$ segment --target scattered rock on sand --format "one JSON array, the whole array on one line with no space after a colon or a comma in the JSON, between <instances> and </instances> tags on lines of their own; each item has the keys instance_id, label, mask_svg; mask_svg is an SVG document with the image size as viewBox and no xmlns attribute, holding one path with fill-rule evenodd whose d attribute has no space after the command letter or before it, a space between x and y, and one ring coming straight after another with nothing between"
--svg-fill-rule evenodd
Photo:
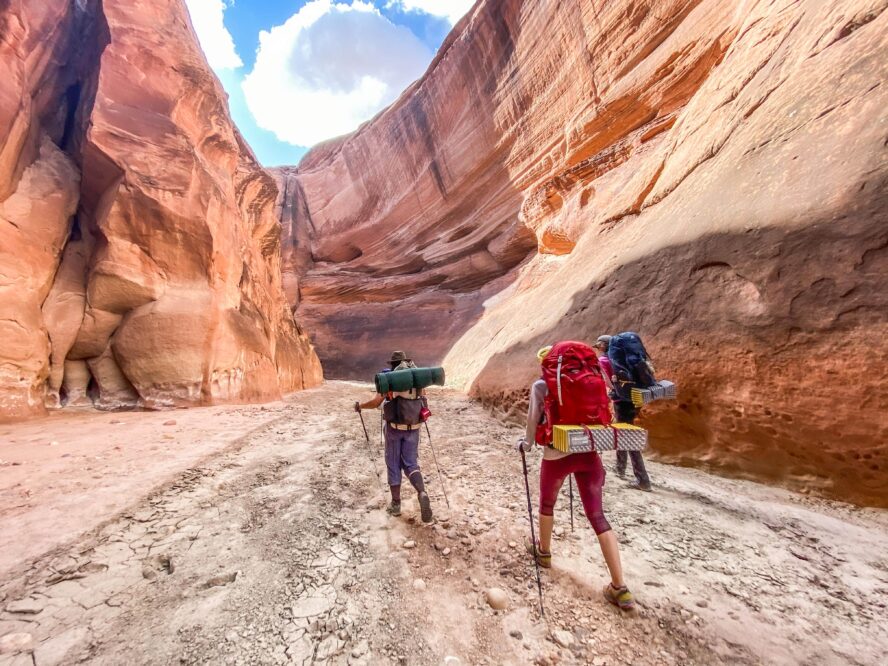
<instances>
[{"instance_id":1,"label":"scattered rock on sand","mask_svg":"<svg viewBox=\"0 0 888 666\"><path fill-rule=\"evenodd\" d=\"M505 610L509 604L509 598L505 591L499 588L489 588L485 594L486 601L490 607L496 610Z\"/></svg>"},{"instance_id":2,"label":"scattered rock on sand","mask_svg":"<svg viewBox=\"0 0 888 666\"><path fill-rule=\"evenodd\" d=\"M416 542L412 540L408 540L403 543L403 548L408 549L412 549L416 547Z\"/></svg>"},{"instance_id":3,"label":"scattered rock on sand","mask_svg":"<svg viewBox=\"0 0 888 666\"><path fill-rule=\"evenodd\" d=\"M177 421L172 419L170 420L168 420L163 423L164 426L175 426L177 423Z\"/></svg>"},{"instance_id":4,"label":"scattered rock on sand","mask_svg":"<svg viewBox=\"0 0 888 666\"><path fill-rule=\"evenodd\" d=\"M422 591L426 590L426 584L424 580L420 579L416 579L413 583L413 586L415 590Z\"/></svg>"},{"instance_id":5,"label":"scattered rock on sand","mask_svg":"<svg viewBox=\"0 0 888 666\"><path fill-rule=\"evenodd\" d=\"M211 578L204 583L204 587L207 588L222 586L235 582L240 572L236 571L230 573L217 576Z\"/></svg>"},{"instance_id":6,"label":"scattered rock on sand","mask_svg":"<svg viewBox=\"0 0 888 666\"><path fill-rule=\"evenodd\" d=\"M33 638L30 633L20 632L3 635L0 639L0 654L9 653L13 653L31 649L33 642Z\"/></svg>"},{"instance_id":7,"label":"scattered rock on sand","mask_svg":"<svg viewBox=\"0 0 888 666\"><path fill-rule=\"evenodd\" d=\"M559 646L570 649L574 644L575 638L571 632L564 630L557 630L553 632L553 639Z\"/></svg>"},{"instance_id":8,"label":"scattered rock on sand","mask_svg":"<svg viewBox=\"0 0 888 666\"><path fill-rule=\"evenodd\" d=\"M509 632L509 635L513 638L517 640L521 640L523 637L523 633L518 630L513 630Z\"/></svg>"},{"instance_id":9,"label":"scattered rock on sand","mask_svg":"<svg viewBox=\"0 0 888 666\"><path fill-rule=\"evenodd\" d=\"M8 603L5 610L10 613L23 614L39 614L43 609L43 605L34 599L28 598Z\"/></svg>"},{"instance_id":10,"label":"scattered rock on sand","mask_svg":"<svg viewBox=\"0 0 888 666\"><path fill-rule=\"evenodd\" d=\"M443 555L448 557L451 552L451 550L449 547L445 547L442 552Z\"/></svg>"}]
</instances>

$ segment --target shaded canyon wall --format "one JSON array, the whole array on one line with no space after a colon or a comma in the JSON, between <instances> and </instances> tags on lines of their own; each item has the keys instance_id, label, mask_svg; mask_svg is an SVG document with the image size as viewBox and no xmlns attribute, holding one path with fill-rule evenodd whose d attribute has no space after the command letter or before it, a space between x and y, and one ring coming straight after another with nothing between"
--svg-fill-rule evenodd
<instances>
[{"instance_id":1,"label":"shaded canyon wall","mask_svg":"<svg viewBox=\"0 0 888 666\"><path fill-rule=\"evenodd\" d=\"M635 329L646 339L661 375L679 382L681 401L645 410L658 459L707 466L868 504L888 506L888 391L881 375L888 359L887 93L888 14L885 1L687 0L576 2L502 0L480 2L457 26L424 76L385 111L350 135L315 148L297 168L279 170L287 295L313 336L332 375L366 378L392 348L405 348L424 364L444 361L451 379L487 404L517 417L525 407L527 385L538 373L534 353L543 343Z\"/></svg>"},{"instance_id":2,"label":"shaded canyon wall","mask_svg":"<svg viewBox=\"0 0 888 666\"><path fill-rule=\"evenodd\" d=\"M321 382L321 368L309 341L293 321L281 284L280 225L273 209L278 189L231 123L224 91L204 61L182 0L161 0L149 4L127 1L13 0L0 4L0 60L5 80L0 92L0 340L0 419L20 418L60 404L94 404L103 408L154 407L265 399Z\"/></svg>"}]
</instances>

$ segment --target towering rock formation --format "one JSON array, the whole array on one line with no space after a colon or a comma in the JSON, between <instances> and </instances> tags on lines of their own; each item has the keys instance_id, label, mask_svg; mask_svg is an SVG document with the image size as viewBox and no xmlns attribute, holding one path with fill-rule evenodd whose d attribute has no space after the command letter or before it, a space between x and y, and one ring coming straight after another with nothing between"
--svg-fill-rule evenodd
<instances>
[{"instance_id":1,"label":"towering rock formation","mask_svg":"<svg viewBox=\"0 0 888 666\"><path fill-rule=\"evenodd\" d=\"M269 398L319 382L322 372L311 345L293 321L281 287L279 222L273 213L277 190L231 122L224 93L201 53L181 0L102 2L98 0L14 0L0 4L0 59L5 77L0 93L0 340L0 418L14 418L41 411L44 404L93 402L107 408L141 405L150 407Z\"/></svg>"},{"instance_id":2,"label":"towering rock formation","mask_svg":"<svg viewBox=\"0 0 888 666\"><path fill-rule=\"evenodd\" d=\"M888 358L888 241L886 131L888 124L888 3L884 0L668 0L560 2L541 0L485 0L458 25L425 75L393 105L353 134L314 149L296 170L282 170L285 282L299 318L311 331L333 375L366 376L391 347L407 347L423 362L445 361L449 375L487 403L517 412L536 369L535 348L558 338L592 339L602 333L635 328L646 340L662 375L679 382L681 402L647 410L646 422L661 458L791 483L859 502L888 505L888 392L880 374Z\"/></svg>"}]
</instances>

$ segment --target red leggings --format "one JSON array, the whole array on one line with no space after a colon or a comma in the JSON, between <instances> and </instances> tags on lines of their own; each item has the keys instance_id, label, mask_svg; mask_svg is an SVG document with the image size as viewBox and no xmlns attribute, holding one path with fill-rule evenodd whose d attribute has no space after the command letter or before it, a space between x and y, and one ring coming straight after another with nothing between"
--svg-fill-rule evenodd
<instances>
[{"instance_id":1,"label":"red leggings","mask_svg":"<svg viewBox=\"0 0 888 666\"><path fill-rule=\"evenodd\" d=\"M557 497L567 475L574 474L585 513L596 534L601 534L612 529L603 513L602 496L602 489L605 479L605 471L599 456L596 452L575 453L556 460L543 460L541 465L540 482L540 515L552 516Z\"/></svg>"}]
</instances>

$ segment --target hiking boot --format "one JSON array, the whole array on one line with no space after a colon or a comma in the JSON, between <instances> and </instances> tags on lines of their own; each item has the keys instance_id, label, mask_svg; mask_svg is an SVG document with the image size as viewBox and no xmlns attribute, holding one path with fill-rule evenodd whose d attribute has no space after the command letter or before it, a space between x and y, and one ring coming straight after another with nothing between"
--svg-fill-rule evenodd
<instances>
[{"instance_id":1,"label":"hiking boot","mask_svg":"<svg viewBox=\"0 0 888 666\"><path fill-rule=\"evenodd\" d=\"M421 519L423 523L430 523L433 519L433 514L428 494L425 492L420 492L418 497L421 513Z\"/></svg>"},{"instance_id":2,"label":"hiking boot","mask_svg":"<svg viewBox=\"0 0 888 666\"><path fill-rule=\"evenodd\" d=\"M526 540L525 545L526 551L534 557L538 565L544 568L551 568L551 552L545 552L539 549L537 545L531 543L530 540Z\"/></svg>"},{"instance_id":3,"label":"hiking boot","mask_svg":"<svg viewBox=\"0 0 888 666\"><path fill-rule=\"evenodd\" d=\"M642 484L637 481L633 481L627 486L631 489L638 490L646 492L652 492L652 487L650 483Z\"/></svg>"},{"instance_id":4,"label":"hiking boot","mask_svg":"<svg viewBox=\"0 0 888 666\"><path fill-rule=\"evenodd\" d=\"M388 514L392 516L397 517L401 515L401 506L400 502L392 501L389 505L386 510Z\"/></svg>"},{"instance_id":5,"label":"hiking boot","mask_svg":"<svg viewBox=\"0 0 888 666\"><path fill-rule=\"evenodd\" d=\"M611 582L604 589L604 598L610 603L616 606L623 611L630 611L634 609L635 605L634 599L631 593L626 586L615 588Z\"/></svg>"}]
</instances>

